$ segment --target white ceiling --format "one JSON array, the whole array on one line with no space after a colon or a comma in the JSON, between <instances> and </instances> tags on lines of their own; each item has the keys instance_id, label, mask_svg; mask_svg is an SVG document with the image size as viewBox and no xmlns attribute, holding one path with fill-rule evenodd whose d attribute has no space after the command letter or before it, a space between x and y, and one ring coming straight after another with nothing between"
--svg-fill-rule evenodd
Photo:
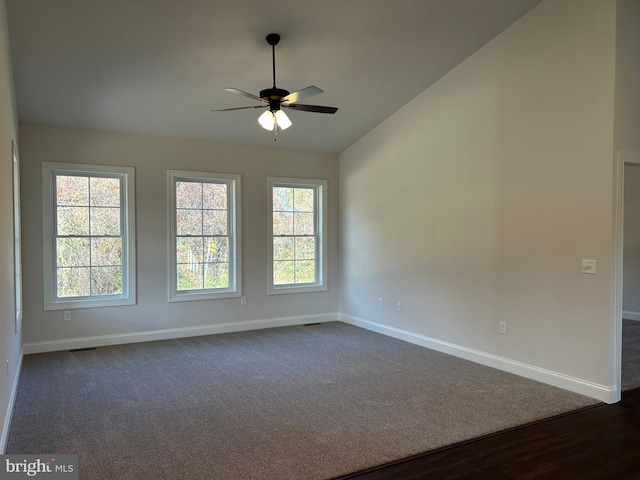
<instances>
[{"instance_id":1,"label":"white ceiling","mask_svg":"<svg viewBox=\"0 0 640 480\"><path fill-rule=\"evenodd\" d=\"M79 128L191 138L220 142L330 152L342 151L535 6L539 0L69 0L6 0L19 119L24 122ZM273 31L283 37L276 50L277 86L292 91L314 84L325 91L301 103L340 107L335 115L287 110L294 126L280 134L275 145L272 133L262 129L257 122L261 109L210 113L210 109L257 105L249 98L223 91L223 87L234 87L254 94L272 86L271 48L263 38Z\"/></svg>"}]
</instances>

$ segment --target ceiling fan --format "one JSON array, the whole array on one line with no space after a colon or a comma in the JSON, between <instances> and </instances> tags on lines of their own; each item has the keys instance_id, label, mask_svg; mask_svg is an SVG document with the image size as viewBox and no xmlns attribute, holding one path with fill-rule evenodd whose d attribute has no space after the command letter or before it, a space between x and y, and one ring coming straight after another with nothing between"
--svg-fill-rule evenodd
<instances>
[{"instance_id":1,"label":"ceiling fan","mask_svg":"<svg viewBox=\"0 0 640 480\"><path fill-rule=\"evenodd\" d=\"M234 88L224 88L225 91L242 95L261 102L261 105L240 107L212 110L213 111L228 111L259 108L268 108L258 119L261 126L267 130L272 130L277 134L278 128L284 130L293 124L282 109L287 109L328 114L334 114L339 108L332 107L302 104L296 102L323 92L323 90L315 86L310 86L294 92L290 92L276 87L275 46L280 42L280 34L272 33L266 36L267 43L272 46L273 87L261 90L259 96Z\"/></svg>"}]
</instances>

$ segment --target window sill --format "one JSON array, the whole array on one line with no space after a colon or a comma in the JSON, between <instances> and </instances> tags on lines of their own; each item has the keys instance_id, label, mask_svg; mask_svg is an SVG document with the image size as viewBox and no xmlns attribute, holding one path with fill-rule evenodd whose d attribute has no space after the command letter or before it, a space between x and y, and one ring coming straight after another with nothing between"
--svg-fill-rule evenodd
<instances>
[{"instance_id":1,"label":"window sill","mask_svg":"<svg viewBox=\"0 0 640 480\"><path fill-rule=\"evenodd\" d=\"M316 292L327 291L327 285L296 286L276 286L270 285L269 288L268 295L292 294L299 293L309 293Z\"/></svg>"},{"instance_id":2,"label":"window sill","mask_svg":"<svg viewBox=\"0 0 640 480\"><path fill-rule=\"evenodd\" d=\"M228 291L224 292L216 292L218 293L206 292L199 293L197 292L179 293L175 293L169 296L169 303L178 302L198 301L205 300L212 300L234 298L239 298L242 296L241 292L235 291Z\"/></svg>"},{"instance_id":3,"label":"window sill","mask_svg":"<svg viewBox=\"0 0 640 480\"><path fill-rule=\"evenodd\" d=\"M58 301L46 304L44 308L45 311L66 310L90 308L135 305L136 301L135 298L121 298L117 299L96 299L78 300L78 299L66 301Z\"/></svg>"}]
</instances>

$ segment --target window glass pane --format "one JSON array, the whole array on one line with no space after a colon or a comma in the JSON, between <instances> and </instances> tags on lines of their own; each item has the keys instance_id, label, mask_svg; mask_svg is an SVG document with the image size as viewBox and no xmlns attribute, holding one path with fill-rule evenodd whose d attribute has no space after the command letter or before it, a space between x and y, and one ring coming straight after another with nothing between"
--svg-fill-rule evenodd
<instances>
[{"instance_id":1,"label":"window glass pane","mask_svg":"<svg viewBox=\"0 0 640 480\"><path fill-rule=\"evenodd\" d=\"M293 213L279 212L273 212L273 235L291 235L294 233L293 228Z\"/></svg>"},{"instance_id":2,"label":"window glass pane","mask_svg":"<svg viewBox=\"0 0 640 480\"><path fill-rule=\"evenodd\" d=\"M314 212L314 190L309 188L294 188L294 203L296 212Z\"/></svg>"},{"instance_id":3,"label":"window glass pane","mask_svg":"<svg viewBox=\"0 0 640 480\"><path fill-rule=\"evenodd\" d=\"M57 175L55 180L56 186L56 205L61 206L89 206L89 199L88 178L81 176L71 176Z\"/></svg>"},{"instance_id":4,"label":"window glass pane","mask_svg":"<svg viewBox=\"0 0 640 480\"><path fill-rule=\"evenodd\" d=\"M315 268L315 262L313 261L303 260L305 261L295 261L295 283L313 283L315 280L315 276L314 272Z\"/></svg>"},{"instance_id":5,"label":"window glass pane","mask_svg":"<svg viewBox=\"0 0 640 480\"><path fill-rule=\"evenodd\" d=\"M203 208L208 209L218 209L227 210L227 192L228 188L227 184L211 183L203 183Z\"/></svg>"},{"instance_id":6,"label":"window glass pane","mask_svg":"<svg viewBox=\"0 0 640 480\"><path fill-rule=\"evenodd\" d=\"M75 235L80 236L85 235L89 235L89 207L57 207L57 234L62 236L65 235Z\"/></svg>"},{"instance_id":7,"label":"window glass pane","mask_svg":"<svg viewBox=\"0 0 640 480\"><path fill-rule=\"evenodd\" d=\"M203 235L202 226L202 210L192 210L178 209L176 212L176 231L177 235Z\"/></svg>"},{"instance_id":8,"label":"window glass pane","mask_svg":"<svg viewBox=\"0 0 640 480\"><path fill-rule=\"evenodd\" d=\"M295 260L313 260L315 257L315 237L296 237L295 240Z\"/></svg>"},{"instance_id":9,"label":"window glass pane","mask_svg":"<svg viewBox=\"0 0 640 480\"><path fill-rule=\"evenodd\" d=\"M214 174L192 172L188 174L170 170L170 178L174 178L175 212L175 230L173 234L175 238L175 251L171 251L172 262L175 261L175 276L171 282L170 289L171 301L188 300L191 293L201 298L222 298L229 293L235 293L235 284L241 277L240 273L234 271L236 258L241 253L234 250L234 246L237 241L234 220L234 189L239 176L225 175L218 179ZM186 179L178 180L182 174L186 174Z\"/></svg>"},{"instance_id":10,"label":"window glass pane","mask_svg":"<svg viewBox=\"0 0 640 480\"><path fill-rule=\"evenodd\" d=\"M91 270L91 295L116 295L122 293L122 278L121 267L93 267Z\"/></svg>"},{"instance_id":11,"label":"window glass pane","mask_svg":"<svg viewBox=\"0 0 640 480\"><path fill-rule=\"evenodd\" d=\"M198 209L202 208L202 184L195 182L176 182L176 208L191 208Z\"/></svg>"},{"instance_id":12,"label":"window glass pane","mask_svg":"<svg viewBox=\"0 0 640 480\"><path fill-rule=\"evenodd\" d=\"M57 286L57 297L81 297L90 295L90 267L80 267L78 268L57 268L57 276L56 280Z\"/></svg>"},{"instance_id":13,"label":"window glass pane","mask_svg":"<svg viewBox=\"0 0 640 480\"><path fill-rule=\"evenodd\" d=\"M202 237L192 238L178 237L176 241L176 259L178 264L191 264L202 263L203 259L203 241Z\"/></svg>"},{"instance_id":14,"label":"window glass pane","mask_svg":"<svg viewBox=\"0 0 640 480\"><path fill-rule=\"evenodd\" d=\"M274 237L273 240L273 256L274 260L294 260L294 241L293 237Z\"/></svg>"},{"instance_id":15,"label":"window glass pane","mask_svg":"<svg viewBox=\"0 0 640 480\"><path fill-rule=\"evenodd\" d=\"M294 235L314 235L314 213L294 213Z\"/></svg>"},{"instance_id":16,"label":"window glass pane","mask_svg":"<svg viewBox=\"0 0 640 480\"><path fill-rule=\"evenodd\" d=\"M204 235L227 235L227 210L203 210L203 221Z\"/></svg>"},{"instance_id":17,"label":"window glass pane","mask_svg":"<svg viewBox=\"0 0 640 480\"><path fill-rule=\"evenodd\" d=\"M122 265L122 238L91 238L91 262L92 266L118 266Z\"/></svg>"},{"instance_id":18,"label":"window glass pane","mask_svg":"<svg viewBox=\"0 0 640 480\"><path fill-rule=\"evenodd\" d=\"M282 211L293 211L293 203L294 197L293 190L295 189L288 187L273 187L272 193L273 199L273 212Z\"/></svg>"},{"instance_id":19,"label":"window glass pane","mask_svg":"<svg viewBox=\"0 0 640 480\"><path fill-rule=\"evenodd\" d=\"M201 263L192 263L188 264L177 264L177 291L194 290L201 290L203 287L203 273L202 269L203 267Z\"/></svg>"},{"instance_id":20,"label":"window glass pane","mask_svg":"<svg viewBox=\"0 0 640 480\"><path fill-rule=\"evenodd\" d=\"M272 209L271 213L272 225L272 238L269 247L271 272L272 276L268 294L299 292L312 292L325 290L323 252L323 210L327 206L324 198L326 181L322 180L268 177L272 198ZM326 205L322 209L318 205Z\"/></svg>"},{"instance_id":21,"label":"window glass pane","mask_svg":"<svg viewBox=\"0 0 640 480\"><path fill-rule=\"evenodd\" d=\"M135 182L127 183L127 177L134 174L133 168L88 166L85 171L78 165L45 163L43 165L43 175L53 180L54 191L44 189L46 209L53 208L54 218L44 229L51 241L50 246L45 245L45 310L80 307L75 298L85 301L96 301L95 305L128 304L135 300L135 273L132 265L127 264L127 258L135 258L135 252L126 250L130 244L129 234L135 236L135 232L129 232L124 219L134 221L135 211L126 201L130 194L133 199L133 191L126 191ZM92 297L116 296L116 298L92 298ZM123 214L126 207L128 215Z\"/></svg>"},{"instance_id":22,"label":"window glass pane","mask_svg":"<svg viewBox=\"0 0 640 480\"><path fill-rule=\"evenodd\" d=\"M121 224L120 209L116 207L90 207L90 235L120 235L121 231Z\"/></svg>"},{"instance_id":23,"label":"window glass pane","mask_svg":"<svg viewBox=\"0 0 640 480\"><path fill-rule=\"evenodd\" d=\"M229 260L228 237L208 237L204 239L205 250L204 253L204 262L226 262Z\"/></svg>"},{"instance_id":24,"label":"window glass pane","mask_svg":"<svg viewBox=\"0 0 640 480\"><path fill-rule=\"evenodd\" d=\"M273 268L273 281L274 285L294 284L294 261L274 261Z\"/></svg>"},{"instance_id":25,"label":"window glass pane","mask_svg":"<svg viewBox=\"0 0 640 480\"><path fill-rule=\"evenodd\" d=\"M90 243L88 238L56 238L56 258L57 266L61 267L74 266L90 266Z\"/></svg>"},{"instance_id":26,"label":"window glass pane","mask_svg":"<svg viewBox=\"0 0 640 480\"><path fill-rule=\"evenodd\" d=\"M95 206L99 206L120 207L120 179L116 178L110 178L92 177L90 180L90 205Z\"/></svg>"},{"instance_id":27,"label":"window glass pane","mask_svg":"<svg viewBox=\"0 0 640 480\"><path fill-rule=\"evenodd\" d=\"M210 289L217 288L229 288L229 263L204 263L204 288Z\"/></svg>"}]
</instances>

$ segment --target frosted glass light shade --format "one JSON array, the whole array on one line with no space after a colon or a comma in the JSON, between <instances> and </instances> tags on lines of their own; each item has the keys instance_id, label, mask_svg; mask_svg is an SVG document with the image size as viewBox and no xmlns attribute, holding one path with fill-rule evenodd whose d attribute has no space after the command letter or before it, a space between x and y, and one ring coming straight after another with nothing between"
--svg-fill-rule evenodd
<instances>
[{"instance_id":1,"label":"frosted glass light shade","mask_svg":"<svg viewBox=\"0 0 640 480\"><path fill-rule=\"evenodd\" d=\"M258 118L259 123L264 129L269 130L273 130L276 125L282 130L289 128L292 124L292 123L285 113L281 109L274 112L267 110Z\"/></svg>"},{"instance_id":2,"label":"frosted glass light shade","mask_svg":"<svg viewBox=\"0 0 640 480\"><path fill-rule=\"evenodd\" d=\"M267 110L263 112L263 113L258 119L258 121L263 128L267 130L273 130L275 123L275 118L272 112L268 110Z\"/></svg>"},{"instance_id":3,"label":"frosted glass light shade","mask_svg":"<svg viewBox=\"0 0 640 480\"><path fill-rule=\"evenodd\" d=\"M282 130L284 130L288 128L292 125L292 123L288 117L282 110L279 110L275 112L275 119L279 128Z\"/></svg>"}]
</instances>

